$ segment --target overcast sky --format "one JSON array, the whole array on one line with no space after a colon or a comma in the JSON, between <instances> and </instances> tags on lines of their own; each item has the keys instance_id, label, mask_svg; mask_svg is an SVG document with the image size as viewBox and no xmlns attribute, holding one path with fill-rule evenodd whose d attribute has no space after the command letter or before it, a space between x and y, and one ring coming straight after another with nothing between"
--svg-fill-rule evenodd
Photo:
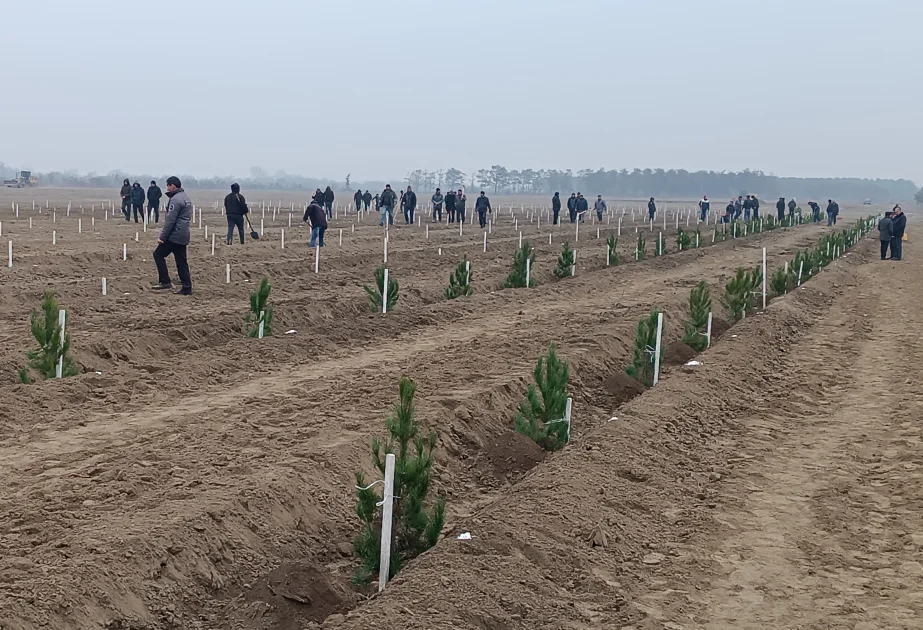
<instances>
[{"instance_id":1,"label":"overcast sky","mask_svg":"<svg viewBox=\"0 0 923 630\"><path fill-rule=\"evenodd\" d=\"M922 183L923 0L200 0L141 2L90 0L9 1L0 24L4 60L0 81L0 162L40 171L61 170L247 175L251 165L305 175L360 180L401 177L412 169L457 167L466 172L498 163L511 168L614 168L759 169L780 175L902 177Z\"/></svg>"}]
</instances>

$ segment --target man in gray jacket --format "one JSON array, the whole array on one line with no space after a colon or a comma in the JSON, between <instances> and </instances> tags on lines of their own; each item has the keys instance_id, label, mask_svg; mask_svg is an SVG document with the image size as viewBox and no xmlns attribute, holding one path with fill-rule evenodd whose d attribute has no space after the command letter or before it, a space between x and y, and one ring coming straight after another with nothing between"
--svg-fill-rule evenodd
<instances>
[{"instance_id":1,"label":"man in gray jacket","mask_svg":"<svg viewBox=\"0 0 923 630\"><path fill-rule=\"evenodd\" d=\"M190 199L183 189L180 179L174 175L167 179L167 196L169 200L166 210L164 226L158 238L158 245L153 254L159 277L158 282L152 289L157 290L171 290L173 286L166 266L166 257L173 254L182 287L177 293L183 295L191 295L192 291L191 279L187 259L187 247L190 241L190 231L192 204Z\"/></svg>"}]
</instances>

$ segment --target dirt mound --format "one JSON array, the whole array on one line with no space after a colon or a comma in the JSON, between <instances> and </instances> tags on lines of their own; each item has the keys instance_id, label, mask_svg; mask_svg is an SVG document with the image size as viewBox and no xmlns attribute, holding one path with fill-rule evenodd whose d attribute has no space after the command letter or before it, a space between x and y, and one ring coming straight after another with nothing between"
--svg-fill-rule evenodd
<instances>
[{"instance_id":1,"label":"dirt mound","mask_svg":"<svg viewBox=\"0 0 923 630\"><path fill-rule=\"evenodd\" d=\"M333 578L320 567L307 563L291 562L283 564L271 572L242 597L250 605L241 608L251 611L260 609L262 605L272 606L276 611L277 617L286 620L279 626L280 630L300 630L307 621L322 621L329 615L346 611L350 606L355 604L355 596L351 594L348 586Z\"/></svg>"},{"instance_id":2,"label":"dirt mound","mask_svg":"<svg viewBox=\"0 0 923 630\"><path fill-rule=\"evenodd\" d=\"M664 363L667 365L683 365L688 361L694 358L698 354L695 350L680 340L677 340L667 345L664 352Z\"/></svg>"},{"instance_id":3,"label":"dirt mound","mask_svg":"<svg viewBox=\"0 0 923 630\"><path fill-rule=\"evenodd\" d=\"M711 332L712 343L713 342L725 335L731 327L731 324L723 318L713 317Z\"/></svg>"},{"instance_id":4,"label":"dirt mound","mask_svg":"<svg viewBox=\"0 0 923 630\"><path fill-rule=\"evenodd\" d=\"M484 455L491 465L493 473L499 480L514 480L532 468L543 460L546 454L532 439L514 431L510 431L499 436L488 443L484 450Z\"/></svg>"},{"instance_id":5,"label":"dirt mound","mask_svg":"<svg viewBox=\"0 0 923 630\"><path fill-rule=\"evenodd\" d=\"M604 382L604 388L610 395L614 397L616 404L622 404L631 400L645 391L644 385L623 371L618 371L609 376Z\"/></svg>"}]
</instances>

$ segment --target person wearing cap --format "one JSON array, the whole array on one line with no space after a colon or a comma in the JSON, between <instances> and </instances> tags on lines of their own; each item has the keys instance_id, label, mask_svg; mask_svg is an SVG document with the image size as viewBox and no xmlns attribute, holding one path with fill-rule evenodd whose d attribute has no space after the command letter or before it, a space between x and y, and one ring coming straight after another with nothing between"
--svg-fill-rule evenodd
<instances>
[{"instance_id":1,"label":"person wearing cap","mask_svg":"<svg viewBox=\"0 0 923 630\"><path fill-rule=\"evenodd\" d=\"M165 222L158 239L158 244L153 254L158 273L158 282L152 289L164 291L172 290L173 286L166 266L166 257L173 254L182 288L176 293L184 295L192 295L192 286L187 257L187 247L190 241L190 231L192 203L189 197L182 188L181 180L174 175L167 179L167 192L168 202L165 215Z\"/></svg>"},{"instance_id":2,"label":"person wearing cap","mask_svg":"<svg viewBox=\"0 0 923 630\"><path fill-rule=\"evenodd\" d=\"M562 206L559 192L556 191L553 196L552 201L553 225L558 225L559 221L559 216Z\"/></svg>"},{"instance_id":3,"label":"person wearing cap","mask_svg":"<svg viewBox=\"0 0 923 630\"><path fill-rule=\"evenodd\" d=\"M237 228L241 245L245 243L244 228L244 217L250 212L244 197L240 193L240 188L239 184L235 183L231 185L231 192L225 197L224 202L225 211L227 222L227 231L226 244L231 245L233 240L235 226Z\"/></svg>"},{"instance_id":4,"label":"person wearing cap","mask_svg":"<svg viewBox=\"0 0 923 630\"><path fill-rule=\"evenodd\" d=\"M159 213L160 201L162 197L162 192L158 185L157 187L156 181L152 180L147 192L148 208L148 215L147 219L149 223L152 215L153 215L155 223L159 223Z\"/></svg>"},{"instance_id":5,"label":"person wearing cap","mask_svg":"<svg viewBox=\"0 0 923 630\"><path fill-rule=\"evenodd\" d=\"M126 222L130 222L131 206L131 199L132 187L128 178L124 179L120 190L121 204L121 210Z\"/></svg>"},{"instance_id":6,"label":"person wearing cap","mask_svg":"<svg viewBox=\"0 0 923 630\"><path fill-rule=\"evenodd\" d=\"M751 197L752 219L755 220L759 220L759 211L760 205L759 200L754 193Z\"/></svg>"},{"instance_id":7,"label":"person wearing cap","mask_svg":"<svg viewBox=\"0 0 923 630\"><path fill-rule=\"evenodd\" d=\"M385 188L379 196L378 202L381 213L380 227L384 225L386 218L388 221L389 225L393 225L393 211L394 205L397 199L397 196L391 188L390 184L386 184Z\"/></svg>"},{"instance_id":8,"label":"person wearing cap","mask_svg":"<svg viewBox=\"0 0 923 630\"><path fill-rule=\"evenodd\" d=\"M441 222L443 209L444 199L441 189L437 187L436 191L431 198L432 208L432 220L437 223Z\"/></svg>"},{"instance_id":9,"label":"person wearing cap","mask_svg":"<svg viewBox=\"0 0 923 630\"><path fill-rule=\"evenodd\" d=\"M136 181L132 186L131 195L132 208L133 208L134 221L137 223L144 219L144 212L145 192L143 188L141 188L140 183Z\"/></svg>"},{"instance_id":10,"label":"person wearing cap","mask_svg":"<svg viewBox=\"0 0 923 630\"><path fill-rule=\"evenodd\" d=\"M607 210L607 205L600 194L594 204L594 209L596 213L597 220L601 222L604 214Z\"/></svg>"},{"instance_id":11,"label":"person wearing cap","mask_svg":"<svg viewBox=\"0 0 923 630\"><path fill-rule=\"evenodd\" d=\"M481 228L486 227L488 213L492 214L492 210L489 199L486 195L484 191L481 191L479 196L476 201L475 206L478 216L479 224Z\"/></svg>"}]
</instances>

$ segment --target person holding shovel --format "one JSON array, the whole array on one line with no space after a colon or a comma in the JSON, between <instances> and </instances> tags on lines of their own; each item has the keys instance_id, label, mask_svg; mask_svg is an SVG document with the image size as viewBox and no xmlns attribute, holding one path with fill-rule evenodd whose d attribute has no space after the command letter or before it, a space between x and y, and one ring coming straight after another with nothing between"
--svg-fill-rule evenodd
<instances>
[{"instance_id":1,"label":"person holding shovel","mask_svg":"<svg viewBox=\"0 0 923 630\"><path fill-rule=\"evenodd\" d=\"M249 212L248 207L244 198L240 193L240 188L239 184L235 183L231 185L231 193L226 196L224 200L224 205L228 228L226 240L226 245L231 245L233 240L235 226L237 228L241 245L245 243L244 228L244 218Z\"/></svg>"},{"instance_id":2,"label":"person holding shovel","mask_svg":"<svg viewBox=\"0 0 923 630\"><path fill-rule=\"evenodd\" d=\"M324 247L324 236L328 226L325 208L320 205L316 201L312 201L306 210L303 219L305 222L310 221L312 231L310 245L313 248L317 246Z\"/></svg>"}]
</instances>

